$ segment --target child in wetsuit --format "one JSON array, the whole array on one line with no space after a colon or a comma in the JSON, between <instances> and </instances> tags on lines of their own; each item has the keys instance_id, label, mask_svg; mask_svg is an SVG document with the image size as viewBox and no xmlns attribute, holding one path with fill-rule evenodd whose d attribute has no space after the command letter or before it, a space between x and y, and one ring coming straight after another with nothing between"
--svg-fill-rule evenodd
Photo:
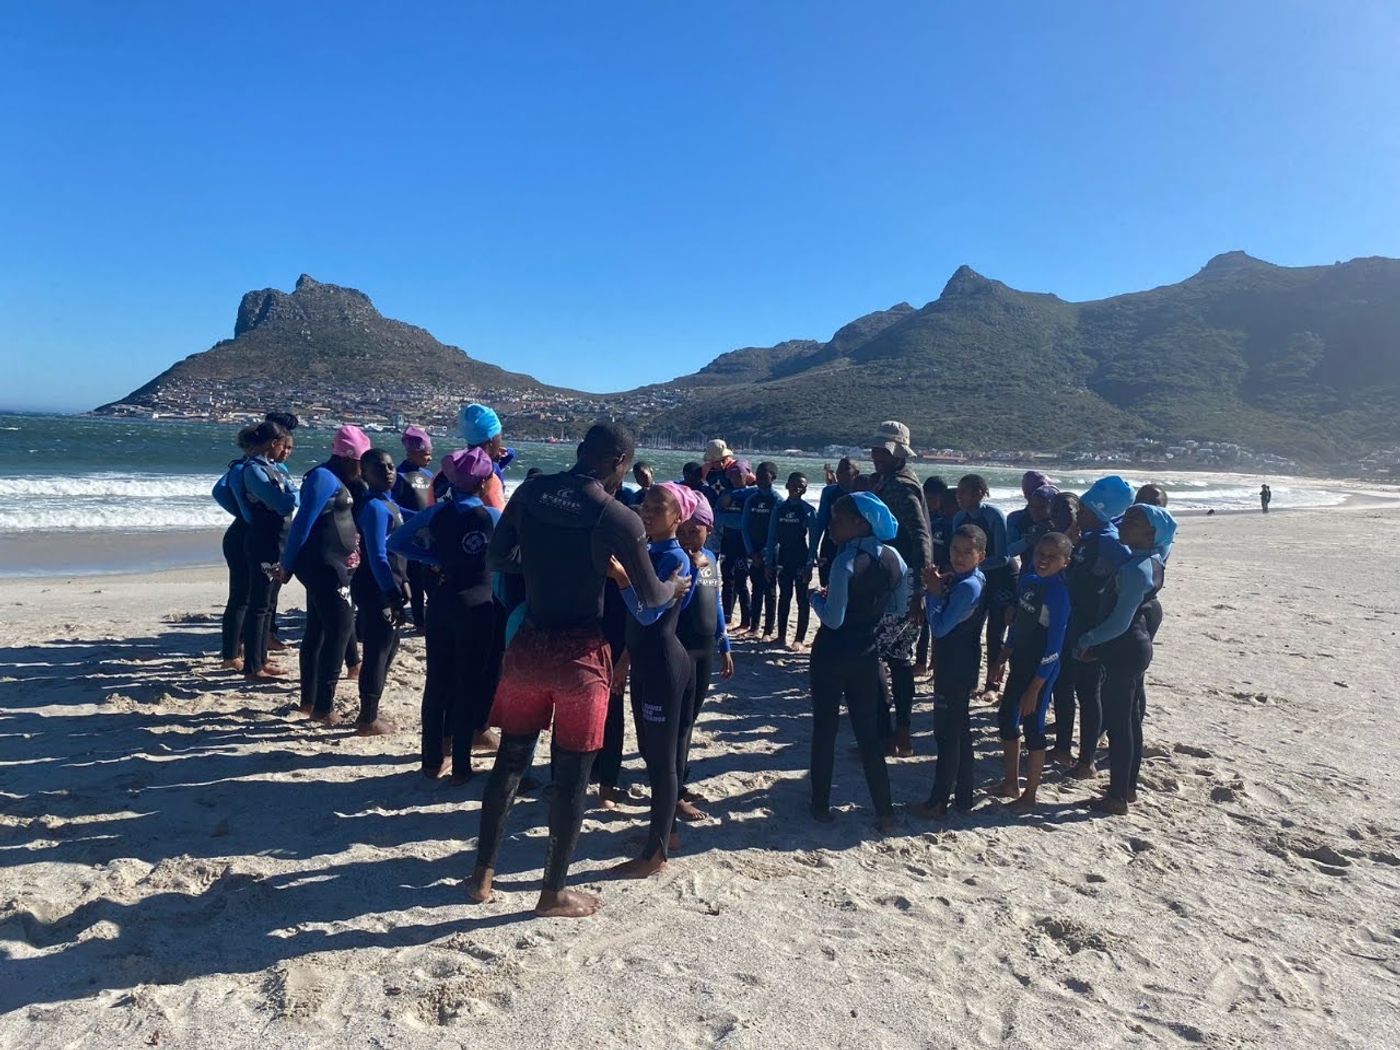
<instances>
[{"instance_id":1,"label":"child in wetsuit","mask_svg":"<svg viewBox=\"0 0 1400 1050\"><path fill-rule=\"evenodd\" d=\"M989 488L984 476L969 473L960 479L956 492L960 510L953 522L954 531L965 525L972 525L981 530L985 538L985 557L981 563L981 572L985 579L986 647L990 660L1001 652L1006 626L1005 611L1015 602L1015 564L1009 554L1005 514L998 508L985 502L989 495ZM989 679L982 691L995 697L996 689Z\"/></svg>"},{"instance_id":2,"label":"child in wetsuit","mask_svg":"<svg viewBox=\"0 0 1400 1050\"><path fill-rule=\"evenodd\" d=\"M1043 535L1027 558L1034 568L1020 578L1014 620L994 672L997 679L1009 661L1012 673L1000 703L998 722L1005 758L1005 778L992 794L1016 800L1011 807L1018 815L1030 812L1034 805L1044 766L1047 744L1046 719L1061 664L1061 655L1069 614L1069 595L1063 574L1073 550L1068 538L1056 532ZM1023 728L1028 761L1026 790L1022 794L1019 781L1021 739Z\"/></svg>"},{"instance_id":3,"label":"child in wetsuit","mask_svg":"<svg viewBox=\"0 0 1400 1050\"><path fill-rule=\"evenodd\" d=\"M942 574L949 571L949 544L952 532L952 521L957 512L956 493L948 488L946 481L940 476L935 475L924 480L923 488L928 509L931 539L932 563ZM930 672L931 634L926 618L921 624L916 653L916 675L925 676Z\"/></svg>"},{"instance_id":4,"label":"child in wetsuit","mask_svg":"<svg viewBox=\"0 0 1400 1050\"><path fill-rule=\"evenodd\" d=\"M766 551L774 512L780 501L774 486L778 467L769 460L759 464L755 476L755 490L745 502L741 516L741 529L749 571L750 595L750 624L755 634L761 632L766 640L774 635L777 595L777 581L770 562L766 562Z\"/></svg>"},{"instance_id":5,"label":"child in wetsuit","mask_svg":"<svg viewBox=\"0 0 1400 1050\"><path fill-rule=\"evenodd\" d=\"M751 484L752 478L748 461L740 460L733 463L720 474L719 494L715 506L715 518L720 534L719 548L723 607L727 623L731 621L737 602L740 620L736 633L745 633L752 628L749 587L749 570L742 525L742 513L746 502L756 490Z\"/></svg>"},{"instance_id":6,"label":"child in wetsuit","mask_svg":"<svg viewBox=\"0 0 1400 1050\"><path fill-rule=\"evenodd\" d=\"M678 527L677 539L691 560L694 583L688 604L682 608L676 632L689 657L692 673L682 710L677 818L689 821L702 819L705 815L696 805L697 798L688 787L690 771L689 757L694 726L711 685L716 647L721 655L721 678L728 680L734 675L734 664L720 601L721 582L716 557L705 549L713 523L713 512L702 493L689 518Z\"/></svg>"},{"instance_id":7,"label":"child in wetsuit","mask_svg":"<svg viewBox=\"0 0 1400 1050\"><path fill-rule=\"evenodd\" d=\"M814 717L811 768L811 813L817 821L831 822L830 798L840 703L844 697L881 830L890 831L895 825L888 773L880 727L883 711L880 658L875 633L885 615L907 611L910 599L907 567L890 542L897 532L898 524L885 504L869 492L845 495L834 502L827 530L837 550L831 566L830 584L810 600L820 622L811 652L810 676Z\"/></svg>"},{"instance_id":8,"label":"child in wetsuit","mask_svg":"<svg viewBox=\"0 0 1400 1050\"><path fill-rule=\"evenodd\" d=\"M693 665L676 632L681 610L693 600L693 588L680 603L673 598L660 606L644 605L620 564L614 559L609 571L631 616L627 626L627 649L635 730L650 784L650 827L641 856L616 868L618 874L629 877L645 877L663 869L675 841L673 830L679 796L679 774L683 761L681 723L685 697L693 676ZM638 510L649 541L648 555L659 580L692 576L691 560L675 538L679 524L693 514L702 496L674 481L652 486Z\"/></svg>"},{"instance_id":9,"label":"child in wetsuit","mask_svg":"<svg viewBox=\"0 0 1400 1050\"><path fill-rule=\"evenodd\" d=\"M815 510L804 498L808 484L806 476L800 472L793 472L786 482L788 498L777 506L771 517L764 557L770 579L776 579L779 587L778 612L778 642L786 643L789 614L795 593L798 605L796 631L791 648L800 652L807 634L809 618L809 587L814 561Z\"/></svg>"},{"instance_id":10,"label":"child in wetsuit","mask_svg":"<svg viewBox=\"0 0 1400 1050\"><path fill-rule=\"evenodd\" d=\"M945 818L950 794L961 812L971 811L973 795L973 756L969 708L971 694L976 687L981 663L981 634L986 613L984 598L986 581L979 568L986 555L986 536L978 526L963 524L955 530L950 547L951 574L944 575L931 565L924 572L926 614L935 640L934 686L936 761L934 784L928 799L916 812L939 820Z\"/></svg>"},{"instance_id":11,"label":"child in wetsuit","mask_svg":"<svg viewBox=\"0 0 1400 1050\"><path fill-rule=\"evenodd\" d=\"M361 472L369 493L355 517L360 541L360 562L351 579L351 589L356 609L358 635L363 648L362 669L358 682L360 706L355 732L359 736L384 735L394 728L379 718L379 704L390 667L398 650L405 606L409 599L406 559L387 550L388 537L403 524L402 512L391 496L397 476L392 457L382 449L372 448L361 457Z\"/></svg>"}]
</instances>

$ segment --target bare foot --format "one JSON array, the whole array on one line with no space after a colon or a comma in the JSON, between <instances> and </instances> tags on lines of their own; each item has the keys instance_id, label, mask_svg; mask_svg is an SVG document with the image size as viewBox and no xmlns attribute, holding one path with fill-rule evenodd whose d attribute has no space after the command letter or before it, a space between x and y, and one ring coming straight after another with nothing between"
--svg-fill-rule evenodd
<instances>
[{"instance_id":1,"label":"bare foot","mask_svg":"<svg viewBox=\"0 0 1400 1050\"><path fill-rule=\"evenodd\" d=\"M242 671L244 664L243 659L235 657L235 658L221 661L221 668L225 670Z\"/></svg>"},{"instance_id":2,"label":"bare foot","mask_svg":"<svg viewBox=\"0 0 1400 1050\"><path fill-rule=\"evenodd\" d=\"M1068 775L1072 778L1078 780L1086 780L1094 778L1098 773L1092 763L1078 762L1073 766Z\"/></svg>"},{"instance_id":3,"label":"bare foot","mask_svg":"<svg viewBox=\"0 0 1400 1050\"><path fill-rule=\"evenodd\" d=\"M469 783L474 774L469 770L464 774L458 774L455 769L449 779L449 785L453 787L459 787Z\"/></svg>"},{"instance_id":4,"label":"bare foot","mask_svg":"<svg viewBox=\"0 0 1400 1050\"><path fill-rule=\"evenodd\" d=\"M923 819L945 820L948 815L948 808L946 803L925 803L913 808L912 812Z\"/></svg>"},{"instance_id":5,"label":"bare foot","mask_svg":"<svg viewBox=\"0 0 1400 1050\"><path fill-rule=\"evenodd\" d=\"M285 677L286 672L270 665L265 665L260 671L250 672L245 671L245 680L253 682L259 681L276 680Z\"/></svg>"},{"instance_id":6,"label":"bare foot","mask_svg":"<svg viewBox=\"0 0 1400 1050\"><path fill-rule=\"evenodd\" d=\"M386 735L394 733L394 726L381 719L376 719L370 722L363 722L357 721L354 732L354 736L367 737Z\"/></svg>"},{"instance_id":7,"label":"bare foot","mask_svg":"<svg viewBox=\"0 0 1400 1050\"><path fill-rule=\"evenodd\" d=\"M289 648L288 644L274 637L269 635L266 642L266 648L270 651L283 651Z\"/></svg>"},{"instance_id":8,"label":"bare foot","mask_svg":"<svg viewBox=\"0 0 1400 1050\"><path fill-rule=\"evenodd\" d=\"M989 790L989 794L995 797L1017 799L1021 796L1020 783L1004 780Z\"/></svg>"},{"instance_id":9,"label":"bare foot","mask_svg":"<svg viewBox=\"0 0 1400 1050\"><path fill-rule=\"evenodd\" d=\"M617 787L613 786L600 785L599 790L599 808L606 810L616 810L618 801L622 796L622 792Z\"/></svg>"},{"instance_id":10,"label":"bare foot","mask_svg":"<svg viewBox=\"0 0 1400 1050\"><path fill-rule=\"evenodd\" d=\"M882 835L888 835L895 834L899 829L900 823L897 817L892 814L877 818L876 825L877 831Z\"/></svg>"},{"instance_id":11,"label":"bare foot","mask_svg":"<svg viewBox=\"0 0 1400 1050\"><path fill-rule=\"evenodd\" d=\"M1071 766L1075 764L1075 760L1072 752L1068 749L1054 749L1048 753L1049 761L1056 765Z\"/></svg>"},{"instance_id":12,"label":"bare foot","mask_svg":"<svg viewBox=\"0 0 1400 1050\"><path fill-rule=\"evenodd\" d=\"M1032 812L1035 807L1035 797L1030 795L1024 794L1008 807L1011 812L1017 815L1026 815Z\"/></svg>"},{"instance_id":13,"label":"bare foot","mask_svg":"<svg viewBox=\"0 0 1400 1050\"><path fill-rule=\"evenodd\" d=\"M476 734L473 739L472 745L473 751L484 752L494 752L498 750L500 743L499 735L493 729L486 729Z\"/></svg>"},{"instance_id":14,"label":"bare foot","mask_svg":"<svg viewBox=\"0 0 1400 1050\"><path fill-rule=\"evenodd\" d=\"M834 817L829 808L813 804L810 808L811 815L817 822L830 824L834 822Z\"/></svg>"},{"instance_id":15,"label":"bare foot","mask_svg":"<svg viewBox=\"0 0 1400 1050\"><path fill-rule=\"evenodd\" d=\"M362 664L357 664L347 668L345 675L345 679L350 682L355 682L359 680Z\"/></svg>"},{"instance_id":16,"label":"bare foot","mask_svg":"<svg viewBox=\"0 0 1400 1050\"><path fill-rule=\"evenodd\" d=\"M1132 804L1138 802L1138 796L1136 790L1128 792L1127 799L1128 803Z\"/></svg>"},{"instance_id":17,"label":"bare foot","mask_svg":"<svg viewBox=\"0 0 1400 1050\"><path fill-rule=\"evenodd\" d=\"M639 858L621 863L610 869L609 873L618 878L643 879L667 870L667 862L659 853L650 858Z\"/></svg>"},{"instance_id":18,"label":"bare foot","mask_svg":"<svg viewBox=\"0 0 1400 1050\"><path fill-rule=\"evenodd\" d=\"M452 757L453 747L453 739L450 735L443 738L442 749L442 754L444 758L448 758Z\"/></svg>"},{"instance_id":19,"label":"bare foot","mask_svg":"<svg viewBox=\"0 0 1400 1050\"><path fill-rule=\"evenodd\" d=\"M682 799L677 803L676 815L678 819L690 822L705 820L708 815L688 800Z\"/></svg>"},{"instance_id":20,"label":"bare foot","mask_svg":"<svg viewBox=\"0 0 1400 1050\"><path fill-rule=\"evenodd\" d=\"M546 891L542 892L535 909L535 914L540 917L580 918L589 916L597 912L604 905L601 896L574 890Z\"/></svg>"},{"instance_id":21,"label":"bare foot","mask_svg":"<svg viewBox=\"0 0 1400 1050\"><path fill-rule=\"evenodd\" d=\"M913 751L911 733L908 728L896 729L894 756L903 758L913 756Z\"/></svg>"},{"instance_id":22,"label":"bare foot","mask_svg":"<svg viewBox=\"0 0 1400 1050\"><path fill-rule=\"evenodd\" d=\"M1128 803L1105 795L1089 801L1088 806L1091 810L1108 814L1122 816L1127 814L1129 810Z\"/></svg>"},{"instance_id":23,"label":"bare foot","mask_svg":"<svg viewBox=\"0 0 1400 1050\"><path fill-rule=\"evenodd\" d=\"M338 724L342 721L341 717L333 711L318 713L313 712L311 715L311 720L327 726L333 726Z\"/></svg>"},{"instance_id":24,"label":"bare foot","mask_svg":"<svg viewBox=\"0 0 1400 1050\"><path fill-rule=\"evenodd\" d=\"M801 654L808 651L808 646L803 642L794 640L793 642L789 643L787 647L789 651L795 654Z\"/></svg>"},{"instance_id":25,"label":"bare foot","mask_svg":"<svg viewBox=\"0 0 1400 1050\"><path fill-rule=\"evenodd\" d=\"M679 852L681 848L681 843L679 834L673 831L668 837L668 846L667 844L668 855Z\"/></svg>"},{"instance_id":26,"label":"bare foot","mask_svg":"<svg viewBox=\"0 0 1400 1050\"><path fill-rule=\"evenodd\" d=\"M492 887L494 875L494 870L490 868L476 868L466 883L466 890L469 898L478 903L488 903L494 899L494 893Z\"/></svg>"},{"instance_id":27,"label":"bare foot","mask_svg":"<svg viewBox=\"0 0 1400 1050\"><path fill-rule=\"evenodd\" d=\"M313 705L309 703L303 703L298 706L299 713L309 716L313 711Z\"/></svg>"},{"instance_id":28,"label":"bare foot","mask_svg":"<svg viewBox=\"0 0 1400 1050\"><path fill-rule=\"evenodd\" d=\"M440 778L443 772L443 766L432 767L424 766L419 769L425 778L431 781L434 781Z\"/></svg>"}]
</instances>

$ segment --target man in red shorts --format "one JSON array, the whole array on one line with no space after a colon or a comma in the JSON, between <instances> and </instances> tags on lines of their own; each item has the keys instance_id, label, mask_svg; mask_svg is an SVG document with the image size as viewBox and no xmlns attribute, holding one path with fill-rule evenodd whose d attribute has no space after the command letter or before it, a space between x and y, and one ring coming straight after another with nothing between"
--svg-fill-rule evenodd
<instances>
[{"instance_id":1,"label":"man in red shorts","mask_svg":"<svg viewBox=\"0 0 1400 1050\"><path fill-rule=\"evenodd\" d=\"M506 651L491 718L503 735L483 799L476 865L467 890L475 901L489 902L504 825L541 732L554 723L554 785L549 812L549 843L542 890L535 912L543 917L582 917L602 906L598 896L563 888L580 830L592 762L603 744L612 673L609 648L602 629L604 583L611 557L622 563L641 601L654 607L685 596L691 581L679 576L664 582L657 578L648 556L646 538L639 517L614 498L633 459L636 444L629 430L617 424L599 423L589 429L570 471L529 479L514 493L496 527L487 553L491 570L524 575L527 617Z\"/></svg>"}]
</instances>

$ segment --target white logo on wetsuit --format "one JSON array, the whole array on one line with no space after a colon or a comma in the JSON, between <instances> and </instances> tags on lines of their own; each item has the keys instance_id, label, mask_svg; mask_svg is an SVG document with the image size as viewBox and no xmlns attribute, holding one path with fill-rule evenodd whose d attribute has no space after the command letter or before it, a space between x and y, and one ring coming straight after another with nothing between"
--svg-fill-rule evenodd
<instances>
[{"instance_id":1,"label":"white logo on wetsuit","mask_svg":"<svg viewBox=\"0 0 1400 1050\"><path fill-rule=\"evenodd\" d=\"M351 589L347 586L338 588L337 592L339 597L349 605L351 602Z\"/></svg>"},{"instance_id":2,"label":"white logo on wetsuit","mask_svg":"<svg viewBox=\"0 0 1400 1050\"><path fill-rule=\"evenodd\" d=\"M485 551L488 545L488 541L484 532L478 531L465 533L461 541L462 550L467 554L473 556L478 555Z\"/></svg>"}]
</instances>

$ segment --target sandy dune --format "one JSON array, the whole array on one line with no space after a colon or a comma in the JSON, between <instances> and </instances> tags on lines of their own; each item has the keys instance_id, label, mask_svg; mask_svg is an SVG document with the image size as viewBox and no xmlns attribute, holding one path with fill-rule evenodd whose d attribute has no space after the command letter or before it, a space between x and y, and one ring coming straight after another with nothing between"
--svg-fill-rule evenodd
<instances>
[{"instance_id":1,"label":"sandy dune","mask_svg":"<svg viewBox=\"0 0 1400 1050\"><path fill-rule=\"evenodd\" d=\"M484 776L464 788L428 787L416 773L416 709L422 642L409 641L393 674L385 711L408 731L372 741L302 723L286 688L250 689L212 669L222 585L218 571L4 583L0 593L0 1046L379 1047L810 1047L1045 1046L1379 1047L1400 1045L1400 798L1394 733L1400 612L1384 566L1400 542L1400 517L1386 510L1194 518L1184 524L1163 597L1168 613L1150 678L1144 801L1129 818L1090 818L1085 784L1052 778L1040 814L1019 820L985 798L974 816L939 828L907 817L901 834L877 840L847 729L838 748L837 823L823 828L805 816L808 715L804 661L741 646L735 682L716 691L697 731L697 782L715 819L683 831L684 850L664 876L643 885L601 882L593 873L634 850L645 808L589 814L575 876L607 898L601 915L585 922L533 920L545 840L543 802L522 799L503 856L497 903L469 908L462 894ZM921 800L931 779L931 715L920 699L915 758L893 766L897 799ZM990 709L978 716L981 781L998 776Z\"/></svg>"}]
</instances>

